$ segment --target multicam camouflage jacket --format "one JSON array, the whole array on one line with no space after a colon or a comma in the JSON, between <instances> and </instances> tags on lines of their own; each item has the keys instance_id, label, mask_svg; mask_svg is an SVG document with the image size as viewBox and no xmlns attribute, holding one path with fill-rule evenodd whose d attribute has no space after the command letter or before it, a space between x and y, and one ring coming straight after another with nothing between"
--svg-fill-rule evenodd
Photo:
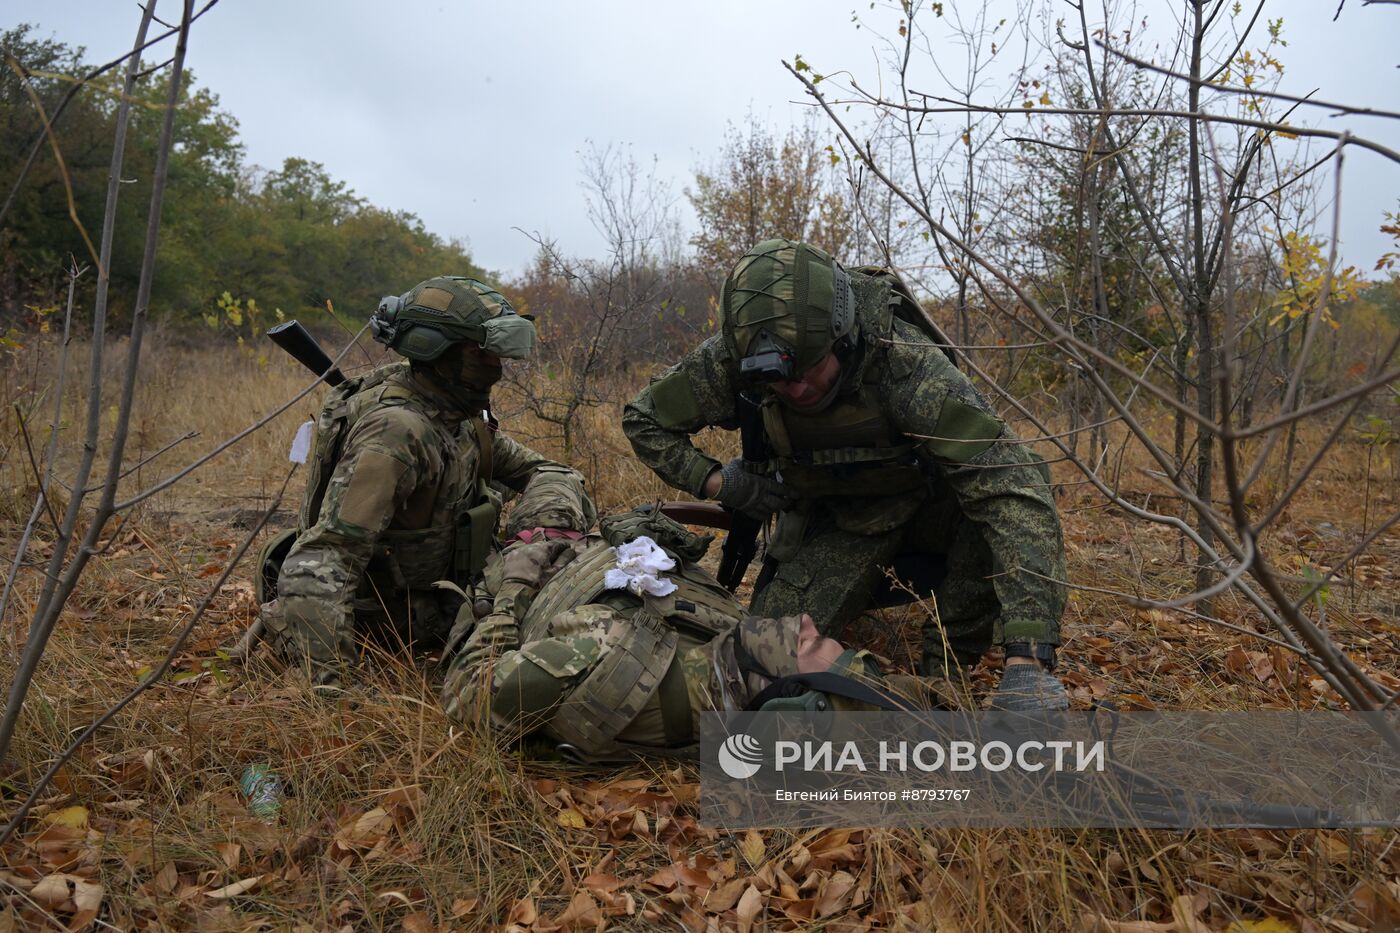
<instances>
[{"instance_id":1,"label":"multicam camouflage jacket","mask_svg":"<svg viewBox=\"0 0 1400 933\"><path fill-rule=\"evenodd\" d=\"M316 443L295 545L281 565L276 611L267 615L268 626L282 650L297 660L309 660L317 674L331 676L337 666L354 660L354 625L386 626L400 639L444 637L456 606L444 606L445 593L431 585L446 578L466 587L472 580L461 579L465 565L484 563L501 497L485 485L489 479L519 492L532 484L566 477L581 490L582 477L486 426L479 413L462 413L443 392L403 362L370 373L345 390L332 393L318 418ZM475 558L463 559L468 548L478 552Z\"/></svg>"},{"instance_id":2,"label":"multicam camouflage jacket","mask_svg":"<svg viewBox=\"0 0 1400 933\"><path fill-rule=\"evenodd\" d=\"M862 337L861 350L845 364L836 400L823 411L804 415L784 405L774 393L764 391L761 403L764 433L773 457L763 470L781 479L798 504L781 515L767 554L780 562L800 545L801 533L788 533L815 507L829 512L842 530L867 535L884 534L904 525L926 499L945 499L975 525L989 546L996 566L986 568L1001 608L1000 630L1008 641L1026 638L1055 643L1065 598L1063 537L1044 463L1022 445L934 340L895 311L903 300L881 276L851 273ZM757 389L743 385L721 335L707 339L648 385L624 410L624 429L638 457L670 485L698 496L718 462L695 447L691 436L706 427L737 428L739 391Z\"/></svg>"},{"instance_id":3,"label":"multicam camouflage jacket","mask_svg":"<svg viewBox=\"0 0 1400 933\"><path fill-rule=\"evenodd\" d=\"M512 544L487 570L484 586L494 597L491 613L478 621L461 615L452 640L466 639L450 661L441 696L447 714L458 722L487 728L503 739L540 732L574 757L589 761L624 759L637 754L688 754L699 734L698 716L705 711L742 709L773 678L796 673L798 618L764 619L749 617L732 595L674 547L696 536L666 519L649 519L644 529L634 515L604 521L604 532L579 539ZM677 587L666 596L641 596L607 587L605 577L618 558L609 540L624 543L642 530L663 539L677 566L661 575ZM846 663L864 665L864 652Z\"/></svg>"}]
</instances>

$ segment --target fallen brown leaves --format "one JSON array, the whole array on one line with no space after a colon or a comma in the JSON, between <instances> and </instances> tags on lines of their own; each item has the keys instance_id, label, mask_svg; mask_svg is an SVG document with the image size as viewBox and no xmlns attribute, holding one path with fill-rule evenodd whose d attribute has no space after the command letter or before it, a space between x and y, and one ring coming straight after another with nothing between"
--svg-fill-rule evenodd
<instances>
[{"instance_id":1,"label":"fallen brown leaves","mask_svg":"<svg viewBox=\"0 0 1400 933\"><path fill-rule=\"evenodd\" d=\"M39 830L22 840L31 857L19 865L6 862L5 869L0 871L0 884L14 890L20 899L42 914L61 914L70 916L70 929L86 928L96 917L105 897L105 889L100 880L98 861L91 846L101 835L90 828L86 807L70 806L42 815Z\"/></svg>"},{"instance_id":2,"label":"fallen brown leaves","mask_svg":"<svg viewBox=\"0 0 1400 933\"><path fill-rule=\"evenodd\" d=\"M162 907L146 918L139 909L133 917L135 927L164 926L172 916L196 916L207 911L204 905L272 891L302 882L309 870L331 879L358 863L384 859L412 862L422 858L422 846L404 835L415 819L422 792L417 786L397 788L381 796L379 804L364 810L342 805L337 817L321 821L289 845L277 829L247 817L244 802L227 790L211 802L226 820L226 829L244 841L215 843L212 850L221 864L213 869L196 859L171 859L148 873L138 863L137 872L148 877L133 890L138 900ZM151 828L147 819L102 820L104 832L90 825L86 807L70 806L43 814L38 831L23 838L20 846L7 849L6 869L0 880L20 897L10 905L21 919L35 920L35 910L69 916L69 929L85 929L96 917L106 894L98 872L115 833L129 838ZM378 893L377 898L409 904L423 901L422 891L409 895L393 890ZM454 906L460 916L467 916L475 902L460 901ZM142 855L139 843L128 850L129 857Z\"/></svg>"},{"instance_id":3,"label":"fallen brown leaves","mask_svg":"<svg viewBox=\"0 0 1400 933\"><path fill-rule=\"evenodd\" d=\"M355 931L682 929L720 933L795 929L924 931L1045 930L1108 933L1354 933L1400 927L1400 840L1378 831L1156 833L864 830L717 832L697 824L694 770L642 767L592 774L519 758L447 732L426 671L378 657L365 667L366 689L354 704L317 704L278 673L224 667L217 653L251 618L252 590L245 581L227 585L175 667L180 681L152 689L61 772L50 794L0 856L0 933L38 928ZM237 540L225 495L254 498L285 457L285 437L314 407L310 403L215 484L159 506L180 513L137 517L116 537L70 605L35 687L44 700L27 720L0 789L0 817L12 810L13 795L69 737L129 686L161 653ZM1134 609L1107 595L1076 591L1067 611L1061 673L1077 706L1106 698L1141 709L1238 709L1337 705L1337 699L1293 652L1175 611ZM1117 518L1071 493L1063 502L1072 579L1092 586L1172 596L1185 592L1192 575L1168 533ZM1328 629L1381 684L1400 689L1400 529L1392 529L1332 584L1326 604ZM1350 509L1358 476L1322 471L1269 544L1291 556L1282 569L1300 579L1346 555L1362 522ZM277 824L253 820L236 786L242 768L268 760L290 788ZM853 636L906 663L918 644L919 609L891 610L858 625ZM609 480L595 485L605 509L655 499L661 484L631 461L606 462ZM585 412L587 435L625 452L613 406ZM1247 632L1264 630L1250 607L1222 597L1211 611ZM975 701L996 684L995 661L970 672ZM288 368L285 384L264 389L269 402L301 377ZM16 599L32 600L37 579L24 574ZM197 422L169 426L224 435L218 426ZM243 413L219 405L216 414L242 423ZM608 395L629 398L634 386L617 385ZM521 436L544 426L516 423Z\"/></svg>"}]
</instances>

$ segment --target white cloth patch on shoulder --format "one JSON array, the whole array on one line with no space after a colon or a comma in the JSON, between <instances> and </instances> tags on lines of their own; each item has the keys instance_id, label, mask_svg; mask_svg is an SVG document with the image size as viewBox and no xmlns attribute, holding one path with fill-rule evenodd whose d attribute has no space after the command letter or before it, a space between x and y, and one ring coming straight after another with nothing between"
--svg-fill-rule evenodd
<instances>
[{"instance_id":1,"label":"white cloth patch on shoulder","mask_svg":"<svg viewBox=\"0 0 1400 933\"><path fill-rule=\"evenodd\" d=\"M310 451L314 425L313 421L308 420L300 425L293 438L289 455L289 460L294 463L305 464Z\"/></svg>"},{"instance_id":2,"label":"white cloth patch on shoulder","mask_svg":"<svg viewBox=\"0 0 1400 933\"><path fill-rule=\"evenodd\" d=\"M604 585L611 589L626 589L638 595L666 596L676 591L678 585L660 574L675 567L675 561L649 537L641 536L616 548L617 561L615 567L605 573Z\"/></svg>"}]
</instances>

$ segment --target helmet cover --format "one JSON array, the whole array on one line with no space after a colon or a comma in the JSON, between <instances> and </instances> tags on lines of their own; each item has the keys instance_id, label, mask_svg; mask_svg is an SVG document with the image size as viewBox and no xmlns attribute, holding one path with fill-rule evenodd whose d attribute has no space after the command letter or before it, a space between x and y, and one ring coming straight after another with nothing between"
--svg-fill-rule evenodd
<instances>
[{"instance_id":1,"label":"helmet cover","mask_svg":"<svg viewBox=\"0 0 1400 933\"><path fill-rule=\"evenodd\" d=\"M527 358L535 345L535 329L530 319L518 314L503 295L488 285L472 278L457 276L439 276L421 282L402 296L389 296L382 300L370 322L374 338L411 360L425 362L437 359L453 344L471 340L497 356L518 359Z\"/></svg>"},{"instance_id":2,"label":"helmet cover","mask_svg":"<svg viewBox=\"0 0 1400 933\"><path fill-rule=\"evenodd\" d=\"M732 357L739 362L742 375L765 381L795 378L825 357L836 345L844 341L853 343L858 335L855 317L855 302L848 274L829 254L811 244L783 239L770 239L755 245L740 259L725 282L721 307L721 332Z\"/></svg>"}]
</instances>

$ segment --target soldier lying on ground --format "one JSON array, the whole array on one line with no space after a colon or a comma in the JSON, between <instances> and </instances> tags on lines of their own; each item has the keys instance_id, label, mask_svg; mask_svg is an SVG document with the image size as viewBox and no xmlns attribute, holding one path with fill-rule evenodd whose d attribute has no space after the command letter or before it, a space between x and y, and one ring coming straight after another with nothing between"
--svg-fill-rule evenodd
<instances>
[{"instance_id":1,"label":"soldier lying on ground","mask_svg":"<svg viewBox=\"0 0 1400 933\"><path fill-rule=\"evenodd\" d=\"M975 662L992 644L1003 645L1008 659L1003 683L1011 693L1040 695L1051 709L1068 705L1063 689L1052 675L1065 597L1062 534L1044 463L1018 441L962 373L904 284L886 269L847 270L811 244L769 239L753 247L737 264L722 289L721 332L704 341L642 391L625 409L623 427L638 457L670 485L764 520L777 515L750 606L754 614L772 617L810 611L820 632L839 637L845 625L877 602L873 597L890 567L936 597L939 623L926 627L922 667L926 675ZM739 428L746 420L744 450L756 432L766 457L721 464L695 447L691 436L706 427Z\"/></svg>"},{"instance_id":2,"label":"soldier lying on ground","mask_svg":"<svg viewBox=\"0 0 1400 933\"><path fill-rule=\"evenodd\" d=\"M884 677L870 652L852 650L818 632L810 615L764 618L750 616L729 592L696 564L710 542L660 514L632 512L602 520L601 534L561 536L539 529L512 543L489 563L483 585L491 600L480 620L463 609L450 640L442 702L451 719L512 739L528 734L542 734L570 756L588 762L625 760L636 755L693 755L700 712L765 708L858 710L928 707L937 699L926 680ZM811 690L814 673L833 674Z\"/></svg>"},{"instance_id":3,"label":"soldier lying on ground","mask_svg":"<svg viewBox=\"0 0 1400 933\"><path fill-rule=\"evenodd\" d=\"M462 599L452 590L433 586L444 579L467 588L478 578L494 541L502 496L491 483L556 503L559 524L592 523L595 514L578 473L519 444L488 424L489 392L502 373L502 358L526 358L535 345L535 329L499 292L472 278L444 276L424 281L405 294L384 299L370 323L376 339L408 359L347 381L332 391L318 415L306 489L294 542L287 551L288 535L275 539L264 552L259 571L260 626L288 661L308 664L315 685L335 685L357 656L355 635L368 635L390 645L441 646ZM275 580L275 594L264 591Z\"/></svg>"}]
</instances>

